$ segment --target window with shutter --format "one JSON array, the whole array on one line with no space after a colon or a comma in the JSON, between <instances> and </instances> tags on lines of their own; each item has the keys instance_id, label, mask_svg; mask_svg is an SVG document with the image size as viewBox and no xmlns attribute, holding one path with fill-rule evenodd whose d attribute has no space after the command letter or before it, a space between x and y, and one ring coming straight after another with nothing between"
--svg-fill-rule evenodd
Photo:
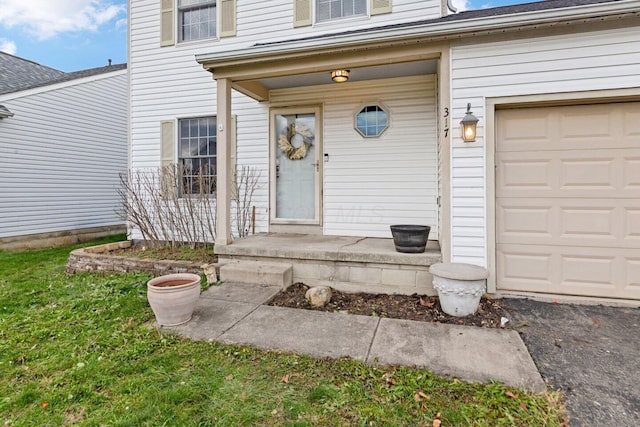
<instances>
[{"instance_id":1,"label":"window with shutter","mask_svg":"<svg viewBox=\"0 0 640 427\"><path fill-rule=\"evenodd\" d=\"M367 7L366 0L316 0L316 22L323 22L341 18L357 16L366 16L367 12Z\"/></svg>"},{"instance_id":2,"label":"window with shutter","mask_svg":"<svg viewBox=\"0 0 640 427\"><path fill-rule=\"evenodd\" d=\"M216 187L217 163L216 156L217 150L216 117L187 118L179 120L178 155L179 178L181 182L181 195L196 194L214 194Z\"/></svg>"},{"instance_id":3,"label":"window with shutter","mask_svg":"<svg viewBox=\"0 0 640 427\"><path fill-rule=\"evenodd\" d=\"M217 37L217 9L215 0L178 0L178 25L179 41L183 42Z\"/></svg>"}]
</instances>

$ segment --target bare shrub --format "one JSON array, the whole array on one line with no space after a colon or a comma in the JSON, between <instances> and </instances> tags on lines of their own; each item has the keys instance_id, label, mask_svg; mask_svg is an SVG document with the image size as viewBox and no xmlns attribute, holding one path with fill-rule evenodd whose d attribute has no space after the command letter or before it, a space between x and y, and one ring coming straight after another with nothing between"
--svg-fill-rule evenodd
<instances>
[{"instance_id":1,"label":"bare shrub","mask_svg":"<svg viewBox=\"0 0 640 427\"><path fill-rule=\"evenodd\" d=\"M168 246L172 247L187 245L193 248L205 244L215 243L215 196L211 194L211 189L215 187L215 180L208 171L200 170L194 173L176 165L170 165L161 168L146 170L136 170L120 175L121 186L118 192L121 203L119 214L123 219L133 224L141 233L144 241L153 246Z\"/></svg>"},{"instance_id":2,"label":"bare shrub","mask_svg":"<svg viewBox=\"0 0 640 427\"><path fill-rule=\"evenodd\" d=\"M122 219L129 222L140 231L145 242L152 247L167 246L174 247L187 245L193 248L215 242L215 234L216 202L214 192L216 185L215 173L205 167L194 171L175 164L161 168L131 171L120 175L121 186L118 190L121 204L118 213ZM244 237L248 235L251 224L252 205L255 192L259 188L260 172L255 168L248 166L242 166L235 176L232 197L235 227L234 237Z\"/></svg>"},{"instance_id":3,"label":"bare shrub","mask_svg":"<svg viewBox=\"0 0 640 427\"><path fill-rule=\"evenodd\" d=\"M260 171L254 167L243 165L236 171L235 184L232 195L232 200L235 210L235 237L246 237L249 233L252 218L253 198L257 189L260 187Z\"/></svg>"}]
</instances>

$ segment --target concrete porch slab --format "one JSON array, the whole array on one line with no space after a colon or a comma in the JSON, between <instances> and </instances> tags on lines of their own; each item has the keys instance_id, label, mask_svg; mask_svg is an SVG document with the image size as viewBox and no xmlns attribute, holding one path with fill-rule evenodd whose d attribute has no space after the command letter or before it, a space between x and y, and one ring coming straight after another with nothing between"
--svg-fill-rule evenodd
<instances>
[{"instance_id":1,"label":"concrete porch slab","mask_svg":"<svg viewBox=\"0 0 640 427\"><path fill-rule=\"evenodd\" d=\"M381 264L397 264L427 267L441 260L441 253L437 241L429 241L425 252L421 254L409 254L396 252L392 239L342 236L330 236L306 234L272 233L261 233L237 240L230 245L216 246L215 250L217 255L222 259L241 256L246 257L275 258L284 258L292 260L310 260L351 262Z\"/></svg>"},{"instance_id":2,"label":"concrete porch slab","mask_svg":"<svg viewBox=\"0 0 640 427\"><path fill-rule=\"evenodd\" d=\"M235 326L223 334L219 339L222 343L233 344L246 344L269 350L282 350L302 353L317 357L350 357L360 360L365 360L379 320L371 317L310 311L267 306L261 306Z\"/></svg>"},{"instance_id":3,"label":"concrete porch slab","mask_svg":"<svg viewBox=\"0 0 640 427\"><path fill-rule=\"evenodd\" d=\"M517 332L510 330L502 330L392 319L381 319L380 323L367 360L368 363L409 365L427 368L436 374L451 376L474 382L486 382L494 380L508 385L538 392L544 391L546 387L532 359Z\"/></svg>"}]
</instances>

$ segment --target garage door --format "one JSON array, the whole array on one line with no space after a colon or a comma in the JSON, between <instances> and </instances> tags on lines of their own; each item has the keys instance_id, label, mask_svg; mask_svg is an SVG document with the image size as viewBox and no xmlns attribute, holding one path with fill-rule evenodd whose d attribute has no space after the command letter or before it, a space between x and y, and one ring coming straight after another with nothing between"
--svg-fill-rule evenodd
<instances>
[{"instance_id":1,"label":"garage door","mask_svg":"<svg viewBox=\"0 0 640 427\"><path fill-rule=\"evenodd\" d=\"M640 299L640 102L511 109L497 111L496 138L496 240L497 288L505 290L630 299Z\"/></svg>"}]
</instances>

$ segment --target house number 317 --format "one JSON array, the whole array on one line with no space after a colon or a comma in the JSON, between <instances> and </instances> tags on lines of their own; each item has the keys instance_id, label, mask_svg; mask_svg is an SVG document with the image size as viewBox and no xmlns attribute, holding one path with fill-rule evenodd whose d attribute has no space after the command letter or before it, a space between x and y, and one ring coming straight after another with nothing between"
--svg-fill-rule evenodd
<instances>
[{"instance_id":1,"label":"house number 317","mask_svg":"<svg viewBox=\"0 0 640 427\"><path fill-rule=\"evenodd\" d=\"M444 111L443 115L444 121L444 125L443 130L445 139L447 136L448 138L449 126L449 117L450 113L449 111L449 107L444 107Z\"/></svg>"}]
</instances>

